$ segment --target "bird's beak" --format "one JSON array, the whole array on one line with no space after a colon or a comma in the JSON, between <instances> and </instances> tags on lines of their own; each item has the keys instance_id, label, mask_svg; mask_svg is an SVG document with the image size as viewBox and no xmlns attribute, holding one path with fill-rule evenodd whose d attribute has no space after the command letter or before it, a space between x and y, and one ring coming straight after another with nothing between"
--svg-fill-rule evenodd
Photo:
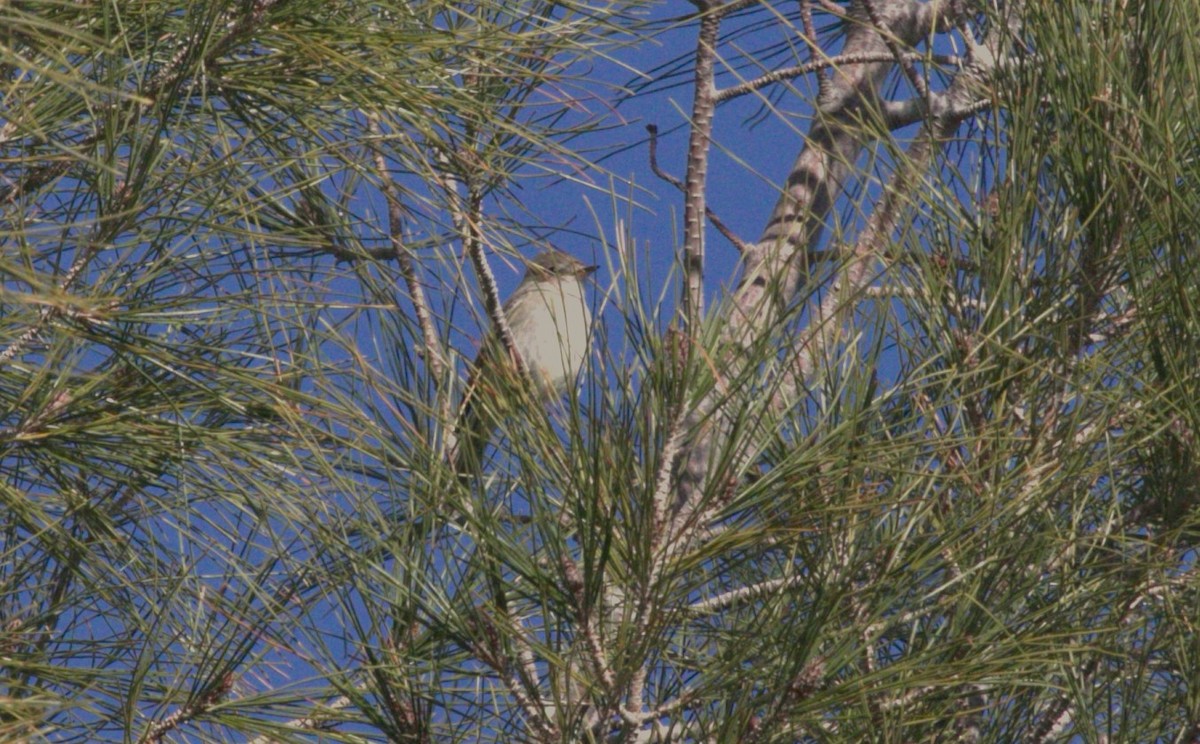
<instances>
[{"instance_id":1,"label":"bird's beak","mask_svg":"<svg viewBox=\"0 0 1200 744\"><path fill-rule=\"evenodd\" d=\"M589 276L598 270L599 266L597 265L592 265L586 266L580 268L577 275L580 279L585 278Z\"/></svg>"}]
</instances>

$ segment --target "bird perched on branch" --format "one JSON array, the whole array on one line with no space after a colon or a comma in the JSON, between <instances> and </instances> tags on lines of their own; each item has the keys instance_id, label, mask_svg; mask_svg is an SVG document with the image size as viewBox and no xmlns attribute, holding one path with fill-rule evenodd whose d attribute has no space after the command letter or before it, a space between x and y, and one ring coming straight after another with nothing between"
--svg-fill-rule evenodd
<instances>
[{"instance_id":1,"label":"bird perched on branch","mask_svg":"<svg viewBox=\"0 0 1200 744\"><path fill-rule=\"evenodd\" d=\"M523 280L503 306L514 349L507 349L495 327L485 337L473 366L456 426L456 442L451 454L451 464L460 475L480 465L484 451L504 412L504 391L521 382L510 352L518 354L532 384L535 400L546 402L561 396L574 381L587 355L591 321L591 315L584 292L584 280L598 269L556 249L548 249L529 261Z\"/></svg>"}]
</instances>

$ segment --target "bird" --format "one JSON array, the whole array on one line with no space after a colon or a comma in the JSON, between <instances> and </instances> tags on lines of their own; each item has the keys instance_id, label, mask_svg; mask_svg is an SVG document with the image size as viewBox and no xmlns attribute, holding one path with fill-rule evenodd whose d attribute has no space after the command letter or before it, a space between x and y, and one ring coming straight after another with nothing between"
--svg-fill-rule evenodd
<instances>
[{"instance_id":1,"label":"bird","mask_svg":"<svg viewBox=\"0 0 1200 744\"><path fill-rule=\"evenodd\" d=\"M574 381L588 353L591 315L584 291L584 282L598 269L559 249L551 248L540 253L527 263L526 271L520 283L503 306L514 347L528 373L535 401L546 402L559 398ZM504 395L518 381L517 369L497 330L493 326L486 335L470 371L467 387L455 427L455 443L450 456L451 465L461 477L481 464L483 454L505 410Z\"/></svg>"}]
</instances>

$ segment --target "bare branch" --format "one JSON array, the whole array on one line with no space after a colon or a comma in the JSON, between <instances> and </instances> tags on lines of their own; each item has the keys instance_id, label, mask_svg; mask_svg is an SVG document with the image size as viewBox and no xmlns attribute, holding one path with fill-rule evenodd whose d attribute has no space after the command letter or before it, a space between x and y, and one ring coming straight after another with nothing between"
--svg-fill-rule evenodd
<instances>
[{"instance_id":1,"label":"bare branch","mask_svg":"<svg viewBox=\"0 0 1200 744\"><path fill-rule=\"evenodd\" d=\"M849 14L846 9L839 5L833 0L818 0L819 3L825 11L839 18L847 18Z\"/></svg>"},{"instance_id":2,"label":"bare branch","mask_svg":"<svg viewBox=\"0 0 1200 744\"><path fill-rule=\"evenodd\" d=\"M827 56L817 43L817 35L812 13L812 3L808 0L798 0L802 23L804 41L808 44L810 56L814 57L819 56L823 57ZM818 86L818 98L824 98L829 83L827 74L823 71L817 76Z\"/></svg>"},{"instance_id":3,"label":"bare branch","mask_svg":"<svg viewBox=\"0 0 1200 744\"><path fill-rule=\"evenodd\" d=\"M869 19L875 27L894 58L906 75L920 98L927 101L929 97L928 87L924 79L918 72L912 62L902 50L894 37L885 27L883 20L875 6L874 0L861 0L863 6Z\"/></svg>"},{"instance_id":4,"label":"bare branch","mask_svg":"<svg viewBox=\"0 0 1200 744\"><path fill-rule=\"evenodd\" d=\"M523 377L526 373L525 363L517 350L503 307L495 277L488 264L484 252L485 246L481 230L482 220L482 194L476 185L468 181L465 186L466 194L462 194L459 188L463 182L455 175L450 175L452 195L456 195L454 210L454 221L463 242L465 252L471 263L483 294L485 309L494 328L517 369ZM464 152L459 154L461 158L474 159Z\"/></svg>"},{"instance_id":5,"label":"bare branch","mask_svg":"<svg viewBox=\"0 0 1200 744\"><path fill-rule=\"evenodd\" d=\"M403 210L396 185L389 175L386 160L380 147L374 146L373 150L376 173L388 203L388 231L392 252L399 265L424 341L424 355L435 380L443 379L447 363L424 290L412 257L402 238L403 220ZM383 136L377 117L369 119L369 129L377 139Z\"/></svg>"},{"instance_id":6,"label":"bare branch","mask_svg":"<svg viewBox=\"0 0 1200 744\"><path fill-rule=\"evenodd\" d=\"M756 78L721 90L716 95L717 102L722 103L758 90L769 85L802 76L820 70L836 68L843 65L889 62L895 61L895 54L885 53L849 55L849 53L812 61L804 64L779 69ZM901 55L910 65L914 62L934 63L957 67L961 67L964 61L959 57L952 55L933 55L911 53Z\"/></svg>"},{"instance_id":7,"label":"bare branch","mask_svg":"<svg viewBox=\"0 0 1200 744\"><path fill-rule=\"evenodd\" d=\"M692 329L703 315L704 227L708 156L714 111L716 106L714 71L716 52L722 13L711 12L701 15L696 46L691 125L687 157L685 190L683 263L685 284L681 307L685 328ZM697 2L697 6L704 10L708 8L708 4Z\"/></svg>"},{"instance_id":8,"label":"bare branch","mask_svg":"<svg viewBox=\"0 0 1200 744\"><path fill-rule=\"evenodd\" d=\"M653 173L661 179L675 187L681 192L686 193L685 187L681 181L663 170L660 166L657 159L657 144L658 126L649 123L646 127L649 137L648 143L649 153L649 163ZM716 229L741 253L748 249L749 245L733 232L716 214L710 207L706 206L705 211L706 216Z\"/></svg>"},{"instance_id":9,"label":"bare branch","mask_svg":"<svg viewBox=\"0 0 1200 744\"><path fill-rule=\"evenodd\" d=\"M765 595L781 592L810 580L809 577L801 575L770 580L738 588L696 603L690 606L688 610L691 614L701 615L719 611Z\"/></svg>"}]
</instances>

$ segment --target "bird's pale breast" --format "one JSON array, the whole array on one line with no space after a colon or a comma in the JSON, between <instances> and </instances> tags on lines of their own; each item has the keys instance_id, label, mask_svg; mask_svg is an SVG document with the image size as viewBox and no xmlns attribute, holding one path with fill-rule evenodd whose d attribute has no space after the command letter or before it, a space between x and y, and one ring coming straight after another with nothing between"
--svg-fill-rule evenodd
<instances>
[{"instance_id":1,"label":"bird's pale breast","mask_svg":"<svg viewBox=\"0 0 1200 744\"><path fill-rule=\"evenodd\" d=\"M558 394L574 380L585 358L591 317L580 281L574 277L526 283L506 302L506 316L519 351L529 371L544 395Z\"/></svg>"}]
</instances>

